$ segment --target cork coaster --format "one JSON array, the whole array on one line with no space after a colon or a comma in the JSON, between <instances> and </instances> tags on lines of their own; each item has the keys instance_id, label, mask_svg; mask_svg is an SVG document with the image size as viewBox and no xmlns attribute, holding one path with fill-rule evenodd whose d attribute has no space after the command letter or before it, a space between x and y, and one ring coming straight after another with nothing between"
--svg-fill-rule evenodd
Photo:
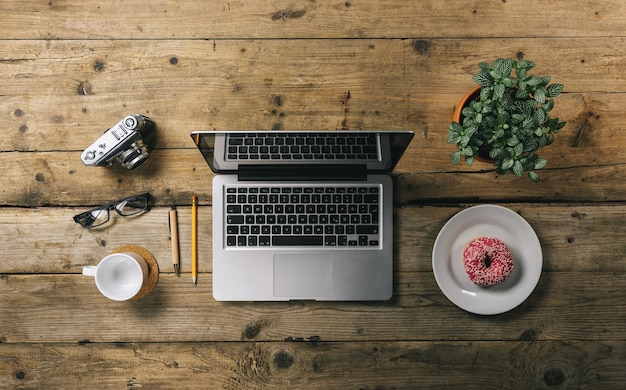
<instances>
[{"instance_id":1,"label":"cork coaster","mask_svg":"<svg viewBox=\"0 0 626 390\"><path fill-rule=\"evenodd\" d=\"M138 254L145 259L148 266L149 272L146 281L138 293L132 298L129 300L136 300L144 297L150 293L156 285L159 275L159 269L158 264L154 256L149 251L142 247L135 245L125 245L115 249L112 253L132 252Z\"/></svg>"}]
</instances>

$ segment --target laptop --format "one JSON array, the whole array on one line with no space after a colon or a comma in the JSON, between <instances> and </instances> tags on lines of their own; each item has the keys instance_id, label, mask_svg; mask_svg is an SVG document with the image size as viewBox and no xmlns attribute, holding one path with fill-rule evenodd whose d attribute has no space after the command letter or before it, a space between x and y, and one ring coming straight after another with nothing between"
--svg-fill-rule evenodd
<instances>
[{"instance_id":1,"label":"laptop","mask_svg":"<svg viewBox=\"0 0 626 390\"><path fill-rule=\"evenodd\" d=\"M213 225L213 297L219 301L282 301L293 300L344 301L376 301L389 299L393 293L393 188L390 174L413 138L413 133L407 131L194 131L190 135L215 175L212 183Z\"/></svg>"}]
</instances>

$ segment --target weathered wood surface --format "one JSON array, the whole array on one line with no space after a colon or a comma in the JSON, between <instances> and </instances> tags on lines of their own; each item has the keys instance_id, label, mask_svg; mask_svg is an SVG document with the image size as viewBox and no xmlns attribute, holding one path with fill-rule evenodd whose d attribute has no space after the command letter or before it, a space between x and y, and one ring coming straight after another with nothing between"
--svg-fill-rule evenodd
<instances>
[{"instance_id":1,"label":"weathered wood surface","mask_svg":"<svg viewBox=\"0 0 626 390\"><path fill-rule=\"evenodd\" d=\"M75 205L108 201L124 180L129 187L166 190L169 197L179 203L189 199L189 188L210 172L188 137L191 129L406 129L416 131L415 139L396 172L401 174L399 196L403 202L437 199L461 199L587 201L625 200L622 182L610 179L624 175L626 156L622 115L626 69L622 62L606 60L618 56L625 43L619 38L575 38L567 40L552 38L492 40L427 40L423 50L419 40L302 40L152 41L147 49L144 41L125 40L65 41L5 41L12 50L0 64L0 70L9 76L4 82L0 108L8 115L0 145L2 165L16 171L0 178L4 205L31 206L54 204ZM445 142L451 113L460 96L473 84L470 77L480 61L498 55L514 56L519 52L539 63L539 71L565 84L567 93L557 98L555 113L568 123L558 136L555 144L540 153L549 160L547 168L540 172L543 182L533 186L511 177L496 178L501 185L492 185L495 175L490 164L452 166L448 160L453 148ZM142 168L142 175L127 175L123 169L100 171L82 166L79 153L112 124L129 112L147 113L157 121L158 144L150 165ZM76 194L75 187L90 181L95 191ZM598 68L610 76L610 81L598 88ZM166 189L154 183L168 182Z\"/></svg>"},{"instance_id":2,"label":"weathered wood surface","mask_svg":"<svg viewBox=\"0 0 626 390\"><path fill-rule=\"evenodd\" d=\"M111 39L124 38L142 39L219 38L226 39L234 37L253 38L300 38L304 37L339 38L430 36L443 37L544 37L612 36L622 34L624 5L620 0L603 1L583 0L573 4L566 0L557 0L546 3L522 3L513 1L479 2L470 4L441 2L434 0L407 3L401 0L379 1L319 1L303 0L253 1L164 1L157 4L147 4L140 0L93 3L81 3L73 1L57 1L41 2L27 0L16 3L3 3L0 14L7 15L3 30L5 38L48 39L66 39L103 37Z\"/></svg>"},{"instance_id":3,"label":"weathered wood surface","mask_svg":"<svg viewBox=\"0 0 626 390\"><path fill-rule=\"evenodd\" d=\"M324 341L434 341L445 340L482 341L548 340L623 341L626 336L624 304L626 294L621 287L626 281L624 274L581 272L544 273L535 291L518 309L496 316L476 316L458 309L442 295L431 273L397 273L392 300L382 303L326 303L320 302L258 303L223 303L212 300L210 276L205 274L199 275L200 287L194 287L190 277L177 278L170 274L161 274L158 285L150 295L140 300L121 303L110 301L100 295L91 279L80 275L5 275L0 282L0 291L5 299L0 301L3 317L2 342L40 342L43 335L49 342L112 342L265 341L312 338Z\"/></svg>"},{"instance_id":4,"label":"weathered wood surface","mask_svg":"<svg viewBox=\"0 0 626 390\"><path fill-rule=\"evenodd\" d=\"M626 379L623 362L626 358L626 346L623 341L614 343L573 341L541 342L525 341L503 342L378 342L374 341L339 343L308 340L303 342L247 343L128 343L96 344L85 342L70 344L47 343L25 344L0 344L7 371L3 388L178 388L193 389L224 388L228 389L297 388L315 389L344 388L370 389L375 388L494 389L619 388ZM492 375L478 375L487 371Z\"/></svg>"},{"instance_id":5,"label":"weathered wood surface","mask_svg":"<svg viewBox=\"0 0 626 390\"><path fill-rule=\"evenodd\" d=\"M0 282L0 389L135 388L513 388L624 388L626 384L626 255L626 184L626 154L623 109L626 105L626 44L623 32L626 6L622 0L594 1L382 1L126 1L94 2L26 0L0 3ZM396 239L394 298L381 303L220 303L211 298L211 172L191 141L188 132L199 129L412 129L417 135L394 174ZM446 136L453 109L469 86L478 63L500 57L524 57L538 63L536 71L566 85L553 113L568 123L543 155L549 162L538 183L496 174L489 165L451 166ZM457 308L440 291L432 275L431 252L436 235L448 219L467 206L496 202L521 214L536 230L544 255L543 272L535 292L515 310L496 316L475 316ZM118 304L101 297L91 279L80 275L83 266L94 264L119 246L131 243L143 246L156 256L160 269L159 283L149 297ZM79 157L83 149L123 116L137 111L156 120L158 143L147 164L135 171L83 167ZM74 223L71 216L92 207L146 190L155 197L152 211L130 221L116 216L108 228L88 231ZM190 195L200 196L200 284L194 288L189 277ZM179 209L183 274L177 278L172 271L166 211L174 203Z\"/></svg>"},{"instance_id":6,"label":"weathered wood surface","mask_svg":"<svg viewBox=\"0 0 626 390\"><path fill-rule=\"evenodd\" d=\"M0 262L0 274L80 273L83 265L94 264L120 246L127 244L145 245L158 261L161 273L173 272L168 227L169 206L156 208L136 218L126 219L114 214L106 229L84 229L72 220L72 216L86 209L79 208L51 207L31 208L3 208L0 214L0 236L12 238L2 242L3 251L17 260ZM501 204L520 214L532 225L540 240L544 257L543 272L620 272L626 267L623 226L626 222L626 206L619 204L587 205ZM394 214L396 230L395 270L399 272L431 272L431 250L438 232L452 216L469 206L423 205L397 207ZM198 211L199 227L199 272L211 272L211 207L201 203ZM191 215L189 207L181 206L178 210L182 265L189 273Z\"/></svg>"}]
</instances>

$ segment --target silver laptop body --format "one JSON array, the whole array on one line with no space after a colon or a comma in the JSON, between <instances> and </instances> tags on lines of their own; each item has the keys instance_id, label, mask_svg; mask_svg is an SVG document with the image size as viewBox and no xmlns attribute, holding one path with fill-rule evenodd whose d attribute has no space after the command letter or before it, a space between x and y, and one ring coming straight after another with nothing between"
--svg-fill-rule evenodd
<instances>
[{"instance_id":1,"label":"silver laptop body","mask_svg":"<svg viewBox=\"0 0 626 390\"><path fill-rule=\"evenodd\" d=\"M342 301L373 300L388 300L393 294L393 194L391 172L411 141L414 133L405 131L195 131L190 134L215 175L213 181L213 295L217 301L338 300Z\"/></svg>"}]
</instances>

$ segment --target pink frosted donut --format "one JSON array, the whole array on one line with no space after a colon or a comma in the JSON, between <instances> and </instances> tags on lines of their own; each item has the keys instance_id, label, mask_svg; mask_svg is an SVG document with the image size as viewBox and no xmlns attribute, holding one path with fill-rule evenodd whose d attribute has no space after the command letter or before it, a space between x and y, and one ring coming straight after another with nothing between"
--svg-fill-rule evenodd
<instances>
[{"instance_id":1,"label":"pink frosted donut","mask_svg":"<svg viewBox=\"0 0 626 390\"><path fill-rule=\"evenodd\" d=\"M514 268L514 262L510 251L504 243L499 238L485 237L480 237L471 241L464 250L463 257L465 270L471 281L476 284L483 287L489 287L504 282L511 274Z\"/></svg>"}]
</instances>

